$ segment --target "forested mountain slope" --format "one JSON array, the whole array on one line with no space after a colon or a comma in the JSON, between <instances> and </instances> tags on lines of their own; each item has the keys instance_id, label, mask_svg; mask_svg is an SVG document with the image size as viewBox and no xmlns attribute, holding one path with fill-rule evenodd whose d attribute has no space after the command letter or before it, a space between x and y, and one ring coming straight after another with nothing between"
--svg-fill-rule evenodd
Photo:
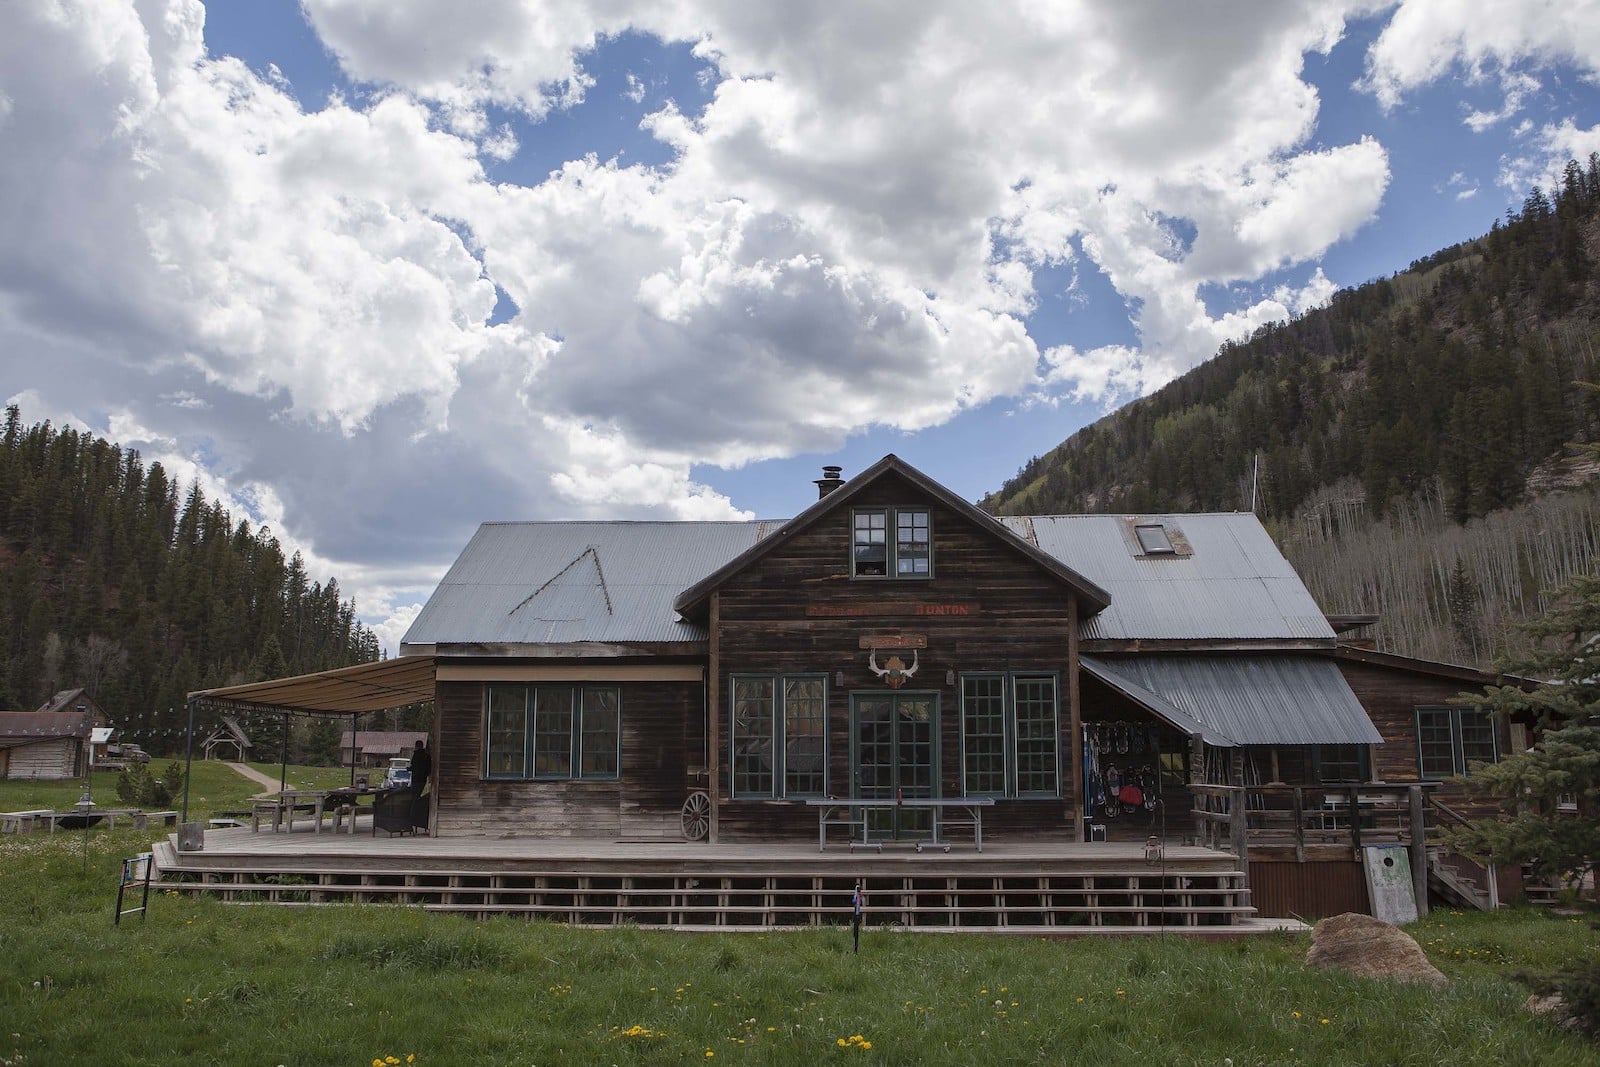
<instances>
[{"instance_id":1,"label":"forested mountain slope","mask_svg":"<svg viewBox=\"0 0 1600 1067\"><path fill-rule=\"evenodd\" d=\"M1394 651L1484 664L1504 648L1503 625L1538 607L1540 592L1595 564L1594 463L1572 445L1600 440L1600 396L1579 384L1600 377L1600 156L1569 164L1558 190L1536 190L1487 235L1415 262L1404 273L1338 293L1327 307L1263 329L1167 386L1081 430L1047 455L1033 459L983 505L999 513L1237 510L1255 506L1327 611L1380 611L1379 644Z\"/></svg>"},{"instance_id":2,"label":"forested mountain slope","mask_svg":"<svg viewBox=\"0 0 1600 1067\"><path fill-rule=\"evenodd\" d=\"M378 638L357 621L353 602L342 600L336 581L310 582L299 553L287 559L269 530L238 521L194 486L182 491L158 464L145 465L136 452L70 429L57 431L47 423L24 427L18 408L10 407L0 437L0 710L32 710L59 689L83 685L132 740L155 752L173 752L186 692L205 687L315 671L379 658Z\"/></svg>"}]
</instances>

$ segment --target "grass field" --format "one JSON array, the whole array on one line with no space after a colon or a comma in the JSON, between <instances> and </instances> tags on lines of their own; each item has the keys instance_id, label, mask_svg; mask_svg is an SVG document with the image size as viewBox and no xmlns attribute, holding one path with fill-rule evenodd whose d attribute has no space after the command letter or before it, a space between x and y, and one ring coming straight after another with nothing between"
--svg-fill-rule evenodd
<instances>
[{"instance_id":1,"label":"grass field","mask_svg":"<svg viewBox=\"0 0 1600 1067\"><path fill-rule=\"evenodd\" d=\"M1551 971L1600 954L1600 935L1591 922L1536 912L1437 914L1411 931L1453 983L1441 992L1305 970L1303 934L1214 943L1168 939L1058 940L865 932L859 956L851 953L848 930L733 935L581 930L509 918L481 922L387 905L286 908L232 905L155 893L147 919L111 924L120 863L157 836L121 829L0 837L0 1061L38 1065L368 1065L387 1058L434 1067L461 1064L883 1063L888 1064L1326 1064L1596 1065L1600 1051L1521 1010L1528 991L1513 975ZM196 773L196 793L228 793Z\"/></svg>"},{"instance_id":2,"label":"grass field","mask_svg":"<svg viewBox=\"0 0 1600 1067\"><path fill-rule=\"evenodd\" d=\"M218 811L247 809L253 796L265 788L252 783L218 761L197 761L192 764L189 801L191 819L203 820ZM0 811L26 810L39 808L70 809L82 793L82 779L58 781L20 781L0 780ZM306 767L291 765L288 769L289 788L332 788L349 784L349 768ZM117 772L101 771L93 776L92 795L97 807L123 807L116 793ZM276 764L249 764L277 782L281 767ZM171 761L156 759L148 767L153 774L162 775ZM172 802L175 809L181 805L181 795Z\"/></svg>"}]
</instances>

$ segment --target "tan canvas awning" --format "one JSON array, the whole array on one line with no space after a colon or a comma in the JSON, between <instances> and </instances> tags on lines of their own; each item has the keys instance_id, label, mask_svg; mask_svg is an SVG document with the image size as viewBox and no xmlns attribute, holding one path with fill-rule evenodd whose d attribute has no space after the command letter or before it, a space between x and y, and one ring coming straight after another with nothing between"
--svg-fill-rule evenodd
<instances>
[{"instance_id":1,"label":"tan canvas awning","mask_svg":"<svg viewBox=\"0 0 1600 1067\"><path fill-rule=\"evenodd\" d=\"M396 658L306 675L192 692L188 697L218 705L243 705L259 708L336 715L376 711L434 700L436 662L433 656L404 656Z\"/></svg>"}]
</instances>

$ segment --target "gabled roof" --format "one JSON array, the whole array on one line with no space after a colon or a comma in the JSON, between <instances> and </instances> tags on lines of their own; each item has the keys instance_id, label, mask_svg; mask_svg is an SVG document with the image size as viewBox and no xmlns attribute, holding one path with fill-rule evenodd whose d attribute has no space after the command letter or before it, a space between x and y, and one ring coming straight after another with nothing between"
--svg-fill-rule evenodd
<instances>
[{"instance_id":1,"label":"gabled roof","mask_svg":"<svg viewBox=\"0 0 1600 1067\"><path fill-rule=\"evenodd\" d=\"M1109 593L1110 605L1083 625L1082 641L1152 641L1334 645L1335 634L1308 590L1255 515L1245 512L1134 516L1076 515L1004 517L1001 521L1073 570L1090 576ZM1183 553L1158 556L1141 553L1131 531L1143 524L1159 524L1180 538Z\"/></svg>"},{"instance_id":2,"label":"gabled roof","mask_svg":"<svg viewBox=\"0 0 1600 1067\"><path fill-rule=\"evenodd\" d=\"M57 692L36 710L41 713L56 712L76 712L80 714L79 706L96 715L100 714L100 708L82 687Z\"/></svg>"},{"instance_id":3,"label":"gabled roof","mask_svg":"<svg viewBox=\"0 0 1600 1067\"><path fill-rule=\"evenodd\" d=\"M87 737L91 728L84 715L71 711L38 711L34 712L12 712L0 713L0 738L21 738L26 739Z\"/></svg>"},{"instance_id":4,"label":"gabled roof","mask_svg":"<svg viewBox=\"0 0 1600 1067\"><path fill-rule=\"evenodd\" d=\"M412 750L418 741L427 742L427 732L415 731L356 731L354 735L355 747L361 752L369 754L395 753ZM347 730L342 732L340 745L341 749L349 750L352 746L352 732Z\"/></svg>"},{"instance_id":5,"label":"gabled roof","mask_svg":"<svg viewBox=\"0 0 1600 1067\"><path fill-rule=\"evenodd\" d=\"M846 506L866 488L886 474L897 473L926 495L995 537L1055 577L1077 594L1082 616L1105 608L1112 600L1107 592L1059 559L1017 535L1018 534L891 453L838 488L819 499L781 527L682 592L672 606L686 617L698 615L712 592L737 573L749 567L828 514Z\"/></svg>"}]
</instances>

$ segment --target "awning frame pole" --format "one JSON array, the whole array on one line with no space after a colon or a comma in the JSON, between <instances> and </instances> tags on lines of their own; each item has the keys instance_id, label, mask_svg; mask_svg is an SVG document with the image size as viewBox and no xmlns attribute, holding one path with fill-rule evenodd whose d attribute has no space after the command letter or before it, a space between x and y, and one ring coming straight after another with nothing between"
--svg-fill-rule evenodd
<instances>
[{"instance_id":1,"label":"awning frame pole","mask_svg":"<svg viewBox=\"0 0 1600 1067\"><path fill-rule=\"evenodd\" d=\"M188 822L190 784L192 776L192 756L195 721L195 707L197 702L196 698L186 699L188 715L186 746L186 757L183 790L182 813L180 821L184 823Z\"/></svg>"}]
</instances>

